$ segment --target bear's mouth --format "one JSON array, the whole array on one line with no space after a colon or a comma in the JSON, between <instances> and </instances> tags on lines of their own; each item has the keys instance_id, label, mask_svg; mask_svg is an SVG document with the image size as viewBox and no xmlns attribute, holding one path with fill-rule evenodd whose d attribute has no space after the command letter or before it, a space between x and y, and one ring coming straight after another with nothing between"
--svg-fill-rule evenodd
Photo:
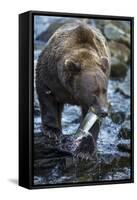
<instances>
[{"instance_id":1,"label":"bear's mouth","mask_svg":"<svg viewBox=\"0 0 137 200\"><path fill-rule=\"evenodd\" d=\"M108 109L105 107L101 107L103 108L96 109L92 106L90 106L90 110L95 114L99 117L97 118L104 118L108 116Z\"/></svg>"}]
</instances>

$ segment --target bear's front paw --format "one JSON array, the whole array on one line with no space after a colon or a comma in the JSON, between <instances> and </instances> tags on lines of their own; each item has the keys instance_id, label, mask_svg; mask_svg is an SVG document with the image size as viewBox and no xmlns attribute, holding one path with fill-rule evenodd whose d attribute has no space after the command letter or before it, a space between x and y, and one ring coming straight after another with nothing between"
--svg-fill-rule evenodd
<instances>
[{"instance_id":1,"label":"bear's front paw","mask_svg":"<svg viewBox=\"0 0 137 200\"><path fill-rule=\"evenodd\" d=\"M44 126L43 129L43 133L46 137L46 138L50 144L54 146L54 147L60 144L60 140L62 133L60 129L50 127L46 126Z\"/></svg>"},{"instance_id":2,"label":"bear's front paw","mask_svg":"<svg viewBox=\"0 0 137 200\"><path fill-rule=\"evenodd\" d=\"M84 159L89 160L87 159L91 160L96 153L96 142L91 134L90 133L83 136L79 136L75 141L76 148L74 152L74 156L77 158Z\"/></svg>"}]
</instances>

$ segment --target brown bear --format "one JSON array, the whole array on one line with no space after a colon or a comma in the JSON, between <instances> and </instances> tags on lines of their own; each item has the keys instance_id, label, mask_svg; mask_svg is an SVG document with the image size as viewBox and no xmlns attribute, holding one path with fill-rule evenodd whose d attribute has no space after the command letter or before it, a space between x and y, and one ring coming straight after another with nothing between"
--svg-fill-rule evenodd
<instances>
[{"instance_id":1,"label":"brown bear","mask_svg":"<svg viewBox=\"0 0 137 200\"><path fill-rule=\"evenodd\" d=\"M77 22L65 24L61 27L51 36L45 49L44 49L39 57L36 69L36 88L40 105L43 129L43 133L57 142L62 134L61 127L61 116L63 109L64 103L81 106L83 118L91 105L95 113L102 117L107 115L107 92L108 80L110 72L110 56L108 47L105 39L100 31L90 26L85 23ZM96 123L92 129L92 134L96 142L97 138L99 129L99 124Z\"/></svg>"}]
</instances>

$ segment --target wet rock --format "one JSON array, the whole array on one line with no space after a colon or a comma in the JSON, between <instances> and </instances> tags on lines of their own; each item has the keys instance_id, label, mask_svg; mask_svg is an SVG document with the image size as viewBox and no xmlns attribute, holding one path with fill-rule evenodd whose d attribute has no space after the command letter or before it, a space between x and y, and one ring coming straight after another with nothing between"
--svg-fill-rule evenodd
<instances>
[{"instance_id":1,"label":"wet rock","mask_svg":"<svg viewBox=\"0 0 137 200\"><path fill-rule=\"evenodd\" d=\"M129 153L122 152L120 156L120 154L110 154L106 155L106 154L102 156L102 158L100 162L101 167L101 171L102 171L100 175L101 176L101 180L115 180L114 176L115 176L116 173L120 175L119 180L123 178L125 175L124 168L126 167L128 169L130 165L130 157ZM130 172L129 174L129 170L126 174L127 178L129 178ZM121 175L118 173L123 172ZM118 180L118 175L117 178Z\"/></svg>"},{"instance_id":2,"label":"wet rock","mask_svg":"<svg viewBox=\"0 0 137 200\"><path fill-rule=\"evenodd\" d=\"M115 92L119 92L122 96L126 98L130 98L131 94L130 83L130 67L129 70L128 70L126 78L125 77L124 81L120 82L119 83L116 89L115 88Z\"/></svg>"},{"instance_id":3,"label":"wet rock","mask_svg":"<svg viewBox=\"0 0 137 200\"><path fill-rule=\"evenodd\" d=\"M131 151L131 147L130 143L119 143L117 146L119 150L119 151L126 152L130 152Z\"/></svg>"},{"instance_id":4,"label":"wet rock","mask_svg":"<svg viewBox=\"0 0 137 200\"><path fill-rule=\"evenodd\" d=\"M113 180L122 180L129 179L130 175L130 168L129 170L126 166L125 168L122 168L118 171L120 172L115 172L113 175Z\"/></svg>"},{"instance_id":5,"label":"wet rock","mask_svg":"<svg viewBox=\"0 0 137 200\"><path fill-rule=\"evenodd\" d=\"M117 92L118 92L126 98L130 98L130 93L128 91L124 90L123 91L123 87L119 87L114 91Z\"/></svg>"},{"instance_id":6,"label":"wet rock","mask_svg":"<svg viewBox=\"0 0 137 200\"><path fill-rule=\"evenodd\" d=\"M110 43L109 41L109 46L111 54L111 56L117 58L120 62L127 63L129 62L130 55L130 51L128 47L125 45L115 41L111 41Z\"/></svg>"},{"instance_id":7,"label":"wet rock","mask_svg":"<svg viewBox=\"0 0 137 200\"><path fill-rule=\"evenodd\" d=\"M94 24L94 26L102 31L103 34L104 32L104 26L110 23L112 21L110 20L105 20L95 19L94 22L93 20L91 25L93 26Z\"/></svg>"},{"instance_id":8,"label":"wet rock","mask_svg":"<svg viewBox=\"0 0 137 200\"><path fill-rule=\"evenodd\" d=\"M125 63L122 62L118 59L114 57L112 57L111 60L111 73L110 74L111 78L117 79L121 79L125 78L127 73L128 67Z\"/></svg>"},{"instance_id":9,"label":"wet rock","mask_svg":"<svg viewBox=\"0 0 137 200\"><path fill-rule=\"evenodd\" d=\"M36 160L39 159L57 158L58 158L70 155L70 153L60 150L58 146L55 146L55 142L53 145L52 142L52 141L45 136L39 134L39 136L35 136L34 139L34 157Z\"/></svg>"},{"instance_id":10,"label":"wet rock","mask_svg":"<svg viewBox=\"0 0 137 200\"><path fill-rule=\"evenodd\" d=\"M130 112L127 112L126 115L126 120L131 120L131 116Z\"/></svg>"},{"instance_id":11,"label":"wet rock","mask_svg":"<svg viewBox=\"0 0 137 200\"><path fill-rule=\"evenodd\" d=\"M123 123L121 128L119 132L119 137L125 139L130 139L131 137L131 132L130 125L130 121L128 121L130 120L126 121Z\"/></svg>"},{"instance_id":12,"label":"wet rock","mask_svg":"<svg viewBox=\"0 0 137 200\"><path fill-rule=\"evenodd\" d=\"M129 33L130 33L130 22L128 21L112 20L111 23L124 31L124 32Z\"/></svg>"},{"instance_id":13,"label":"wet rock","mask_svg":"<svg viewBox=\"0 0 137 200\"><path fill-rule=\"evenodd\" d=\"M118 87L115 91L116 92L118 92L126 98L130 98L130 93L127 91L126 90L124 91L122 87Z\"/></svg>"},{"instance_id":14,"label":"wet rock","mask_svg":"<svg viewBox=\"0 0 137 200\"><path fill-rule=\"evenodd\" d=\"M111 118L113 122L113 123L118 124L122 124L124 122L125 118L125 113L123 112L112 112L111 114Z\"/></svg>"},{"instance_id":15,"label":"wet rock","mask_svg":"<svg viewBox=\"0 0 137 200\"><path fill-rule=\"evenodd\" d=\"M129 34L127 34L121 29L111 23L106 25L105 25L104 29L104 33L106 37L108 40L112 40L126 44L128 46L130 46L130 38Z\"/></svg>"},{"instance_id":16,"label":"wet rock","mask_svg":"<svg viewBox=\"0 0 137 200\"><path fill-rule=\"evenodd\" d=\"M106 166L110 166L108 167L112 168L112 166L119 166L119 168L123 168L124 166L128 166L130 161L130 155L127 153L123 154L115 153L114 154L110 153L111 154L106 154L102 155L101 160L101 164L103 168L103 165L105 169Z\"/></svg>"},{"instance_id":17,"label":"wet rock","mask_svg":"<svg viewBox=\"0 0 137 200\"><path fill-rule=\"evenodd\" d=\"M94 19L93 21L92 19L90 24L93 26L94 26L98 28L104 33L104 26L108 24L111 24L122 30L126 33L128 33L126 34L130 33L130 22L126 21L112 20L106 20Z\"/></svg>"}]
</instances>

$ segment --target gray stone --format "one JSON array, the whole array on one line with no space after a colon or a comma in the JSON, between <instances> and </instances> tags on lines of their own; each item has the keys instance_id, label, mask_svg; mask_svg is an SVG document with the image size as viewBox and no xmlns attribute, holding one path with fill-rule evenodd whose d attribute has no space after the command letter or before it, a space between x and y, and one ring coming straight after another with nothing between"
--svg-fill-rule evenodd
<instances>
[{"instance_id":1,"label":"gray stone","mask_svg":"<svg viewBox=\"0 0 137 200\"><path fill-rule=\"evenodd\" d=\"M123 139L130 139L131 137L130 123L130 120L129 120L127 121L126 121L123 123L121 128L119 132L119 137Z\"/></svg>"},{"instance_id":2,"label":"gray stone","mask_svg":"<svg viewBox=\"0 0 137 200\"><path fill-rule=\"evenodd\" d=\"M110 23L110 24L105 25L104 29L104 33L106 37L108 40L112 40L124 43L125 44L128 46L130 45L130 35L126 33L121 29L114 25Z\"/></svg>"},{"instance_id":3,"label":"gray stone","mask_svg":"<svg viewBox=\"0 0 137 200\"><path fill-rule=\"evenodd\" d=\"M125 118L125 113L123 112L112 112L111 114L111 118L113 122L113 123L118 124L122 124L124 122Z\"/></svg>"},{"instance_id":4,"label":"gray stone","mask_svg":"<svg viewBox=\"0 0 137 200\"><path fill-rule=\"evenodd\" d=\"M129 70L128 70L126 78L125 77L124 81L120 82L119 83L117 86L116 90L115 91L115 92L119 92L120 94L126 98L130 98L131 94L131 90L130 86L131 88L130 81L130 67Z\"/></svg>"},{"instance_id":5,"label":"gray stone","mask_svg":"<svg viewBox=\"0 0 137 200\"><path fill-rule=\"evenodd\" d=\"M130 33L130 21L123 21L115 20L111 20L111 23L124 31L124 32L129 33Z\"/></svg>"},{"instance_id":6,"label":"gray stone","mask_svg":"<svg viewBox=\"0 0 137 200\"><path fill-rule=\"evenodd\" d=\"M114 57L112 57L111 60L111 72L110 76L113 78L120 79L121 78L125 78L127 73L128 67L128 65L123 62L121 62L118 58Z\"/></svg>"},{"instance_id":7,"label":"gray stone","mask_svg":"<svg viewBox=\"0 0 137 200\"><path fill-rule=\"evenodd\" d=\"M119 151L126 152L130 152L131 151L131 147L130 143L119 143L117 146L119 150Z\"/></svg>"},{"instance_id":8,"label":"gray stone","mask_svg":"<svg viewBox=\"0 0 137 200\"><path fill-rule=\"evenodd\" d=\"M130 52L129 48L125 45L115 41L110 41L109 43L110 53L111 51L111 56L116 58L120 60L121 62L128 63L130 58Z\"/></svg>"}]
</instances>

